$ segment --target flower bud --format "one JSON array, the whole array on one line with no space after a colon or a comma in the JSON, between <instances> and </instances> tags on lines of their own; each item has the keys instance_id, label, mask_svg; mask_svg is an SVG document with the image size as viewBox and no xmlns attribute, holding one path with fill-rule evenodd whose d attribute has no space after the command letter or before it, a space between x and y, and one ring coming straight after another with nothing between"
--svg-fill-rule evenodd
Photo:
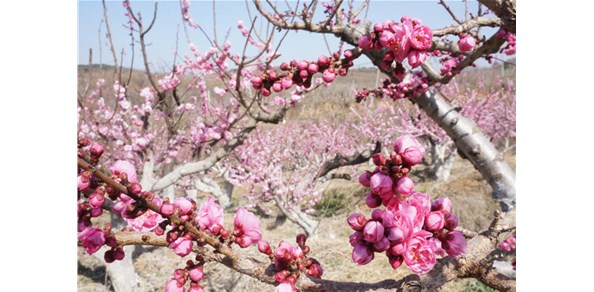
<instances>
[{"instance_id":1,"label":"flower bud","mask_svg":"<svg viewBox=\"0 0 594 292\"><path fill-rule=\"evenodd\" d=\"M459 50L465 52L469 52L473 50L476 44L476 41L472 36L468 35L464 35L459 39L458 44Z\"/></svg>"},{"instance_id":2,"label":"flower bud","mask_svg":"<svg viewBox=\"0 0 594 292\"><path fill-rule=\"evenodd\" d=\"M114 251L114 256L115 260L123 260L125 256L125 254L122 247L117 247Z\"/></svg>"},{"instance_id":3,"label":"flower bud","mask_svg":"<svg viewBox=\"0 0 594 292\"><path fill-rule=\"evenodd\" d=\"M199 265L194 267L189 270L189 276L192 282L198 282L203 279L204 275L203 268L203 266Z\"/></svg>"},{"instance_id":4,"label":"flower bud","mask_svg":"<svg viewBox=\"0 0 594 292\"><path fill-rule=\"evenodd\" d=\"M322 77L325 83L331 83L335 78L336 74L332 72L329 72L331 71L327 69L323 71Z\"/></svg>"},{"instance_id":5,"label":"flower bud","mask_svg":"<svg viewBox=\"0 0 594 292\"><path fill-rule=\"evenodd\" d=\"M347 222L352 229L356 231L362 231L367 221L364 214L359 213L355 213L355 214L350 215L347 220Z\"/></svg>"},{"instance_id":6,"label":"flower bud","mask_svg":"<svg viewBox=\"0 0 594 292\"><path fill-rule=\"evenodd\" d=\"M345 58L350 59L353 57L353 52L350 50L345 50L344 53L343 52Z\"/></svg>"},{"instance_id":7,"label":"flower bud","mask_svg":"<svg viewBox=\"0 0 594 292\"><path fill-rule=\"evenodd\" d=\"M368 171L366 171L360 175L359 178L359 183L364 186L366 187L370 187L370 179L372 175L372 173Z\"/></svg>"},{"instance_id":8,"label":"flower bud","mask_svg":"<svg viewBox=\"0 0 594 292\"><path fill-rule=\"evenodd\" d=\"M452 231L458 226L458 219L454 214L450 213L447 213L444 215L445 221L444 227L449 230Z\"/></svg>"},{"instance_id":9,"label":"flower bud","mask_svg":"<svg viewBox=\"0 0 594 292\"><path fill-rule=\"evenodd\" d=\"M316 261L316 262L312 264L307 268L306 273L311 276L317 278L321 278L321 277L323 274L323 270L321 265Z\"/></svg>"},{"instance_id":10,"label":"flower bud","mask_svg":"<svg viewBox=\"0 0 594 292\"><path fill-rule=\"evenodd\" d=\"M368 192L365 199L366 205L370 208L376 208L382 205L382 199L377 195L371 192Z\"/></svg>"},{"instance_id":11,"label":"flower bud","mask_svg":"<svg viewBox=\"0 0 594 292\"><path fill-rule=\"evenodd\" d=\"M360 265L364 265L370 262L374 257L374 253L369 250L366 245L360 244L356 244L352 252L352 260L356 263Z\"/></svg>"},{"instance_id":12,"label":"flower bud","mask_svg":"<svg viewBox=\"0 0 594 292\"><path fill-rule=\"evenodd\" d=\"M301 248L301 246L305 246L305 243L307 239L306 235L302 233L296 235L296 242Z\"/></svg>"},{"instance_id":13,"label":"flower bud","mask_svg":"<svg viewBox=\"0 0 594 292\"><path fill-rule=\"evenodd\" d=\"M328 66L329 64L330 66L330 59L326 56L320 56L318 59L318 65L324 67Z\"/></svg>"},{"instance_id":14,"label":"flower bud","mask_svg":"<svg viewBox=\"0 0 594 292\"><path fill-rule=\"evenodd\" d=\"M385 237L378 241L379 242L374 243L373 247L374 247L376 252L383 252L387 250L390 246L390 241Z\"/></svg>"},{"instance_id":15,"label":"flower bud","mask_svg":"<svg viewBox=\"0 0 594 292\"><path fill-rule=\"evenodd\" d=\"M372 155L372 159L374 164L379 167L380 167L385 165L387 160L386 159L384 155L380 153L376 153Z\"/></svg>"},{"instance_id":16,"label":"flower bud","mask_svg":"<svg viewBox=\"0 0 594 292\"><path fill-rule=\"evenodd\" d=\"M161 214L162 214L165 216L170 216L174 213L175 207L171 204L167 202L164 202L161 207L160 210Z\"/></svg>"},{"instance_id":17,"label":"flower bud","mask_svg":"<svg viewBox=\"0 0 594 292\"><path fill-rule=\"evenodd\" d=\"M440 211L435 211L428 213L425 217L425 221L424 223L427 230L432 231L436 231L440 230L444 227L445 223L445 221L444 214Z\"/></svg>"},{"instance_id":18,"label":"flower bud","mask_svg":"<svg viewBox=\"0 0 594 292\"><path fill-rule=\"evenodd\" d=\"M372 45L372 41L370 35L364 35L359 38L358 43L359 48L366 50L371 49Z\"/></svg>"},{"instance_id":19,"label":"flower bud","mask_svg":"<svg viewBox=\"0 0 594 292\"><path fill-rule=\"evenodd\" d=\"M388 257L390 265L393 269L396 269L400 267L403 261L404 260L402 256L398 255L393 255L389 253L388 252Z\"/></svg>"},{"instance_id":20,"label":"flower bud","mask_svg":"<svg viewBox=\"0 0 594 292\"><path fill-rule=\"evenodd\" d=\"M314 74L318 72L319 68L317 64L315 63L310 63L307 68L307 70L310 74Z\"/></svg>"},{"instance_id":21,"label":"flower bud","mask_svg":"<svg viewBox=\"0 0 594 292\"><path fill-rule=\"evenodd\" d=\"M378 242L379 241L383 238L384 238L384 228L382 224L376 221L369 221L365 226L363 230L364 239L369 242L374 243Z\"/></svg>"},{"instance_id":22,"label":"flower bud","mask_svg":"<svg viewBox=\"0 0 594 292\"><path fill-rule=\"evenodd\" d=\"M439 198L433 201L431 206L431 210L434 211L440 211L444 213L451 213L452 203L449 198L445 197L439 197Z\"/></svg>"},{"instance_id":23,"label":"flower bud","mask_svg":"<svg viewBox=\"0 0 594 292\"><path fill-rule=\"evenodd\" d=\"M251 79L252 86L253 84L254 89L260 89L262 87L263 81L262 77L258 76Z\"/></svg>"},{"instance_id":24,"label":"flower bud","mask_svg":"<svg viewBox=\"0 0 594 292\"><path fill-rule=\"evenodd\" d=\"M410 195L414 188L414 183L409 177L405 176L397 180L395 191L396 192L401 195L406 196Z\"/></svg>"},{"instance_id":25,"label":"flower bud","mask_svg":"<svg viewBox=\"0 0 594 292\"><path fill-rule=\"evenodd\" d=\"M100 144L94 144L90 149L90 153L92 157L97 158L98 158L103 154L104 150L104 146Z\"/></svg>"},{"instance_id":26,"label":"flower bud","mask_svg":"<svg viewBox=\"0 0 594 292\"><path fill-rule=\"evenodd\" d=\"M293 80L289 77L288 76L281 79L283 80L281 81L283 89L290 89L293 84Z\"/></svg>"},{"instance_id":27,"label":"flower bud","mask_svg":"<svg viewBox=\"0 0 594 292\"><path fill-rule=\"evenodd\" d=\"M281 82L278 81L273 83L272 88L275 92L279 92L282 91L283 87Z\"/></svg>"},{"instance_id":28,"label":"flower bud","mask_svg":"<svg viewBox=\"0 0 594 292\"><path fill-rule=\"evenodd\" d=\"M264 254L268 255L272 254L272 252L269 243L265 241L261 240L257 243L258 249L259 251Z\"/></svg>"},{"instance_id":29,"label":"flower bud","mask_svg":"<svg viewBox=\"0 0 594 292\"><path fill-rule=\"evenodd\" d=\"M131 183L128 187L128 191L129 191L133 194L137 195L141 193L142 191L142 186L140 184L136 183Z\"/></svg>"}]
</instances>

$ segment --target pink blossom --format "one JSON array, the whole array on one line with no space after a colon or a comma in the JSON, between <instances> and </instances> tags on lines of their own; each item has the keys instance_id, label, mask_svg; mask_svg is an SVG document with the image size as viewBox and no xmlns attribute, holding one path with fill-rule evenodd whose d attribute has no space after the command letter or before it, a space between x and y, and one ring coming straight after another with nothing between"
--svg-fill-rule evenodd
<instances>
[{"instance_id":1,"label":"pink blossom","mask_svg":"<svg viewBox=\"0 0 594 292\"><path fill-rule=\"evenodd\" d=\"M183 284L182 284L177 281L173 279L169 281L168 281L165 287L165 292L184 292L185 290Z\"/></svg>"},{"instance_id":2,"label":"pink blossom","mask_svg":"<svg viewBox=\"0 0 594 292\"><path fill-rule=\"evenodd\" d=\"M476 44L476 39L469 35L465 35L459 39L458 44L459 49L464 52L468 52L473 50Z\"/></svg>"},{"instance_id":3,"label":"pink blossom","mask_svg":"<svg viewBox=\"0 0 594 292\"><path fill-rule=\"evenodd\" d=\"M356 244L352 252L352 260L359 265L364 265L370 262L374 258L374 254L373 252L369 250L367 246L362 244Z\"/></svg>"},{"instance_id":4,"label":"pink blossom","mask_svg":"<svg viewBox=\"0 0 594 292\"><path fill-rule=\"evenodd\" d=\"M274 292L295 292L297 291L295 287L292 285L288 283L282 283L275 287L275 288Z\"/></svg>"},{"instance_id":5,"label":"pink blossom","mask_svg":"<svg viewBox=\"0 0 594 292\"><path fill-rule=\"evenodd\" d=\"M401 23L403 24L392 25L392 29L394 32L394 40L389 47L392 49L394 56L395 60L402 63L407 56L411 47L411 43L410 38L412 28L409 23Z\"/></svg>"},{"instance_id":6,"label":"pink blossom","mask_svg":"<svg viewBox=\"0 0 594 292\"><path fill-rule=\"evenodd\" d=\"M408 61L409 65L413 68L415 68L421 65L426 59L427 55L425 51L414 50L410 50L407 57L408 57Z\"/></svg>"},{"instance_id":7,"label":"pink blossom","mask_svg":"<svg viewBox=\"0 0 594 292\"><path fill-rule=\"evenodd\" d=\"M392 193L392 179L388 176L382 173L379 172L371 176L370 181L370 188L371 186L373 192L381 197Z\"/></svg>"},{"instance_id":8,"label":"pink blossom","mask_svg":"<svg viewBox=\"0 0 594 292\"><path fill-rule=\"evenodd\" d=\"M189 270L189 275L190 279L194 282L198 282L203 279L204 275L203 268L203 266L199 265L197 266L195 266Z\"/></svg>"},{"instance_id":9,"label":"pink blossom","mask_svg":"<svg viewBox=\"0 0 594 292\"><path fill-rule=\"evenodd\" d=\"M223 226L223 210L221 206L215 203L215 198L210 195L206 202L201 205L196 216L195 220L199 225L201 230L209 229L212 233L213 226L217 224Z\"/></svg>"},{"instance_id":10,"label":"pink blossom","mask_svg":"<svg viewBox=\"0 0 594 292\"><path fill-rule=\"evenodd\" d=\"M182 236L183 237L178 237L174 242L169 243L169 248L173 249L175 253L181 257L183 257L187 255L191 252L193 244L191 240L187 238Z\"/></svg>"},{"instance_id":11,"label":"pink blossom","mask_svg":"<svg viewBox=\"0 0 594 292\"><path fill-rule=\"evenodd\" d=\"M180 210L180 214L183 215L187 215L191 213L193 206L192 202L189 199L185 198L176 198L173 203L174 206Z\"/></svg>"},{"instance_id":12,"label":"pink blossom","mask_svg":"<svg viewBox=\"0 0 594 292\"><path fill-rule=\"evenodd\" d=\"M261 240L257 242L258 249L259 251L264 254L271 254L272 252L269 243L265 241Z\"/></svg>"},{"instance_id":13,"label":"pink blossom","mask_svg":"<svg viewBox=\"0 0 594 292\"><path fill-rule=\"evenodd\" d=\"M238 208L234 218L234 226L235 230L234 233L236 236L236 241L240 247L244 248L261 240L262 236L260 228L260 223L256 216L242 207Z\"/></svg>"},{"instance_id":14,"label":"pink blossom","mask_svg":"<svg viewBox=\"0 0 594 292\"><path fill-rule=\"evenodd\" d=\"M431 48L433 35L432 30L428 27L424 25L418 25L412 30L411 35L411 46L418 50L428 50Z\"/></svg>"},{"instance_id":15,"label":"pink blossom","mask_svg":"<svg viewBox=\"0 0 594 292\"><path fill-rule=\"evenodd\" d=\"M431 242L428 241L427 238L432 236L432 234L426 231L422 230L414 234L412 238L409 240L408 245L406 250L403 254L404 260L410 270L417 274L423 274L429 272L433 268L436 263L436 259L434 251Z\"/></svg>"},{"instance_id":16,"label":"pink blossom","mask_svg":"<svg viewBox=\"0 0 594 292\"><path fill-rule=\"evenodd\" d=\"M121 174L125 173L127 176L128 182L134 183L138 183L136 171L134 165L127 161L122 160L118 160L111 166L110 170L113 174L119 177Z\"/></svg>"},{"instance_id":17,"label":"pink blossom","mask_svg":"<svg viewBox=\"0 0 594 292\"><path fill-rule=\"evenodd\" d=\"M405 176L397 180L395 191L396 192L401 195L407 196L412 192L414 188L414 183L409 177Z\"/></svg>"},{"instance_id":18,"label":"pink blossom","mask_svg":"<svg viewBox=\"0 0 594 292\"><path fill-rule=\"evenodd\" d=\"M414 218L414 226L418 228L422 228L424 221L426 215L430 212L431 208L430 198L428 194L418 192L414 192L414 193L410 195L408 203L415 208L417 212Z\"/></svg>"},{"instance_id":19,"label":"pink blossom","mask_svg":"<svg viewBox=\"0 0 594 292\"><path fill-rule=\"evenodd\" d=\"M380 223L376 221L369 221L365 226L363 230L364 239L369 242L374 243L378 242L379 241L383 238L384 238L384 226Z\"/></svg>"},{"instance_id":20,"label":"pink blossom","mask_svg":"<svg viewBox=\"0 0 594 292\"><path fill-rule=\"evenodd\" d=\"M444 62L443 62L442 66L440 69L440 74L443 75L451 75L452 73L451 71L457 66L459 62L457 58L451 58Z\"/></svg>"},{"instance_id":21,"label":"pink blossom","mask_svg":"<svg viewBox=\"0 0 594 292\"><path fill-rule=\"evenodd\" d=\"M431 212L425 216L425 227L430 231L435 231L440 230L444 227L445 223L444 215L442 212L438 211L433 211L435 212Z\"/></svg>"},{"instance_id":22,"label":"pink blossom","mask_svg":"<svg viewBox=\"0 0 594 292\"><path fill-rule=\"evenodd\" d=\"M99 250L105 242L105 236L102 230L96 228L88 227L78 234L78 240L81 241L83 248L88 254L92 254Z\"/></svg>"},{"instance_id":23,"label":"pink blossom","mask_svg":"<svg viewBox=\"0 0 594 292\"><path fill-rule=\"evenodd\" d=\"M409 134L400 137L396 140L394 145L394 149L397 153L401 155L404 161L405 162L410 165L415 165L421 162L425 152L424 146L420 143L412 136Z\"/></svg>"},{"instance_id":24,"label":"pink blossom","mask_svg":"<svg viewBox=\"0 0 594 292\"><path fill-rule=\"evenodd\" d=\"M130 219L125 218L129 226L136 230L141 232L145 232L153 230L160 223L165 220L161 215L149 209L144 213L136 218ZM158 205L156 206L161 206L162 202L160 198L156 197L152 199L152 203Z\"/></svg>"},{"instance_id":25,"label":"pink blossom","mask_svg":"<svg viewBox=\"0 0 594 292\"><path fill-rule=\"evenodd\" d=\"M442 241L442 245L448 254L448 255L452 257L456 257L466 252L467 248L467 243L463 235L460 231L451 231L447 233L445 241Z\"/></svg>"}]
</instances>

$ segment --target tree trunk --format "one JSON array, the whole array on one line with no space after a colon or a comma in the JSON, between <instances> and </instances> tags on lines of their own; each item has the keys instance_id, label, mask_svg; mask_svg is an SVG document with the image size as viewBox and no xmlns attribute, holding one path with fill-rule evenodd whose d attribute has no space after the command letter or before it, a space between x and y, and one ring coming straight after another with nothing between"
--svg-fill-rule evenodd
<instances>
[{"instance_id":1,"label":"tree trunk","mask_svg":"<svg viewBox=\"0 0 594 292\"><path fill-rule=\"evenodd\" d=\"M286 205L280 196L276 195L274 198L276 204L284 215L291 221L297 224L302 228L303 228L307 236L307 237L311 237L315 232L320 222L309 217L306 213L302 212L299 206L297 205L290 209L286 207Z\"/></svg>"},{"instance_id":2,"label":"tree trunk","mask_svg":"<svg viewBox=\"0 0 594 292\"><path fill-rule=\"evenodd\" d=\"M451 146L450 151L446 156L446 151L450 146L446 144L442 144L431 142L430 148L431 164L427 167L428 171L428 175L434 179L439 182L444 182L448 180L455 161L456 155L456 145Z\"/></svg>"}]
</instances>

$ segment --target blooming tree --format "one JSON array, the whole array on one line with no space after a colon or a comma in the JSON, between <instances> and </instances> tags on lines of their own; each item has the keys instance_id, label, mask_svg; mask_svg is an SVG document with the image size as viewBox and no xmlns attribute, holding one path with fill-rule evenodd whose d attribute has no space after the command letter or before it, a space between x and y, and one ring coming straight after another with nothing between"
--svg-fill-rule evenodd
<instances>
[{"instance_id":1,"label":"blooming tree","mask_svg":"<svg viewBox=\"0 0 594 292\"><path fill-rule=\"evenodd\" d=\"M311 60L294 60L276 65L277 48L273 47L274 29L265 37L254 30L255 20L246 25L241 22L237 25L246 42L235 54L229 42L211 39L211 50L202 53L190 42L189 53L166 74L156 73L149 66L146 39L155 22L157 9L149 23L136 13L129 1L123 1L132 43L140 44L146 79L144 84L131 84L131 71L127 77L117 68L113 80L100 79L87 82L79 96L78 187L78 241L88 254L101 253L106 264L131 259L124 247L144 244L167 247L180 257L195 256L174 272L165 287L165 291L203 291L200 282L204 277L204 262L218 262L232 269L276 286L278 291L376 289L416 287L435 290L454 278L473 277L492 287L503 290L515 290L515 280L499 276L491 255L500 235L515 231L515 180L513 171L500 157L499 152L473 121L452 107L435 86L448 83L466 67L499 51L509 54L515 53L515 0L482 0L476 16L460 21L444 2L439 2L452 16L457 25L435 30L410 17L370 24L358 19L369 3L322 3L322 19L316 14L317 0L294 8L255 1L254 6L267 22L279 30L301 30L334 35L353 47ZM430 196L416 191L409 173L424 157L426 148L409 134L382 145L393 146L387 157L376 150L358 155L370 146L361 147L344 133L306 150L288 146L289 151L279 151L272 135L257 135L263 124L279 124L292 107L311 91L348 74L355 61L364 55L389 77L379 89L358 91L352 98L362 102L371 95L409 100L440 126L489 183L502 208L484 232L477 233L460 229L450 201L443 196L431 202ZM399 268L403 263L418 276L387 282L365 284L319 279L323 274L322 263L311 257L305 234L296 235L296 246L282 240L273 251L262 232L258 218L245 207L237 207L231 231L224 228L223 207L210 196L200 203L194 198L174 195L191 187L217 191L208 174L225 160L234 180L252 185L254 199L275 198L282 209L307 195L316 197L315 180L337 167L359 163L371 157L376 168L362 174L358 181L370 190L366 197L366 205L373 210L369 218L361 213L351 215L344 221L355 231L348 240L353 247L352 258L356 264L368 264L376 253L385 253L392 268ZM108 223L98 226L95 219L105 211L124 220L126 227L120 228ZM234 245L244 248L255 246L271 261L266 263L243 255ZM191 2L180 1L182 18L189 28L201 29L190 15ZM480 27L498 27L499 31L488 38L480 35ZM351 158L332 160L331 155L341 159L339 147L351 148ZM515 238L499 245L508 252L515 243ZM432 68L430 60L437 60L441 65L439 72ZM246 52L248 46L256 48L257 53L250 57ZM312 176L312 164L317 162L321 168ZM258 154L276 157L270 161L263 160ZM118 289L131 291L135 287L122 285ZM276 127L286 134L291 128ZM294 141L284 141L290 145L300 145ZM287 169L282 162L293 163Z\"/></svg>"}]
</instances>

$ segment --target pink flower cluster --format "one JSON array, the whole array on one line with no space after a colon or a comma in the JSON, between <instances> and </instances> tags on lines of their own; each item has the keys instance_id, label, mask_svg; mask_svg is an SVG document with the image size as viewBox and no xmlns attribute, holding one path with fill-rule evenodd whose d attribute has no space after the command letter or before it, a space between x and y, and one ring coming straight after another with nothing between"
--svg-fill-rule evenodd
<instances>
[{"instance_id":1,"label":"pink flower cluster","mask_svg":"<svg viewBox=\"0 0 594 292\"><path fill-rule=\"evenodd\" d=\"M177 269L174 271L172 279L168 281L165 287L165 292L185 292L185 285L190 279L190 286L187 291L190 292L203 292L204 288L197 283L204 278L203 264L203 260L199 255L197 259L200 259L197 264L190 260L187 263L185 269Z\"/></svg>"},{"instance_id":2,"label":"pink flower cluster","mask_svg":"<svg viewBox=\"0 0 594 292\"><path fill-rule=\"evenodd\" d=\"M401 63L408 58L409 65L413 68L420 66L427 59L427 51L431 49L433 33L431 29L425 25L421 25L419 20L404 16L399 24L389 19L382 23L376 23L371 34L361 36L358 41L359 47L364 50L389 48L389 51L385 54L383 62L379 65L384 68L390 68L393 61Z\"/></svg>"},{"instance_id":3,"label":"pink flower cluster","mask_svg":"<svg viewBox=\"0 0 594 292\"><path fill-rule=\"evenodd\" d=\"M392 83L389 79L385 79L382 84L382 86L372 90L365 88L355 93L356 102L360 102L366 99L370 94L381 98L388 97L394 100L405 98L414 97L426 91L428 87L428 78L421 72L415 72L404 77L405 72L400 62L398 63L396 69L392 72L402 69L402 76L400 76L401 81L398 83Z\"/></svg>"},{"instance_id":4,"label":"pink flower cluster","mask_svg":"<svg viewBox=\"0 0 594 292\"><path fill-rule=\"evenodd\" d=\"M272 90L278 92L289 89L294 85L310 88L312 84L312 79L315 74L321 72L323 81L327 83L332 83L337 74L341 76L346 76L348 72L348 68L352 67L354 56L352 50L346 50L343 54L345 59L340 59L340 53L335 53L330 57L324 56L320 56L317 61L308 61L304 60L300 61L293 60L288 63L281 63L280 70L285 72L278 72L273 69L266 70L265 74L251 78L253 88L260 90L263 96L269 96Z\"/></svg>"},{"instance_id":5,"label":"pink flower cluster","mask_svg":"<svg viewBox=\"0 0 594 292\"><path fill-rule=\"evenodd\" d=\"M508 252L516 249L516 239L514 235L511 235L497 246L503 250Z\"/></svg>"},{"instance_id":6,"label":"pink flower cluster","mask_svg":"<svg viewBox=\"0 0 594 292\"><path fill-rule=\"evenodd\" d=\"M165 90L170 90L178 86L181 82L177 76L177 75L172 73L163 77L162 79L158 80L158 82L159 86Z\"/></svg>"},{"instance_id":7,"label":"pink flower cluster","mask_svg":"<svg viewBox=\"0 0 594 292\"><path fill-rule=\"evenodd\" d=\"M388 159L381 154L377 154L372 157L376 168L373 172L365 172L359 177L359 181L363 186L371 188L366 198L367 205L372 209L371 218L366 218L364 214L359 213L348 216L347 223L355 231L349 238L349 242L353 247L352 258L355 263L362 265L369 263L374 257L374 253L385 252L391 266L396 270L404 261L409 269L418 274L428 273L436 263L437 256L445 256L445 253L455 258L466 251L466 242L461 232L453 230L458 226L458 219L451 211L451 201L444 197L431 202L429 195L414 191L414 182L407 176L411 167L421 162L425 151L424 147L410 135L405 135L396 140L393 151ZM386 209L378 209L383 205Z\"/></svg>"},{"instance_id":8,"label":"pink flower cluster","mask_svg":"<svg viewBox=\"0 0 594 292\"><path fill-rule=\"evenodd\" d=\"M260 252L267 255L274 260L275 274L275 281L280 284L275 289L276 292L281 291L296 291L295 285L299 276L299 270L313 277L322 278L323 270L319 262L315 259L306 256L310 249L306 244L306 236L303 234L297 234L296 239L297 245L294 246L285 241L281 241L274 252L271 249L269 244L265 241L258 241L258 248Z\"/></svg>"},{"instance_id":9,"label":"pink flower cluster","mask_svg":"<svg viewBox=\"0 0 594 292\"><path fill-rule=\"evenodd\" d=\"M515 54L516 50L516 35L513 33L508 32L505 30L499 30L496 35L496 36L501 38L505 38L508 44L503 48L502 47L501 52L505 53L507 55L511 55Z\"/></svg>"}]
</instances>

